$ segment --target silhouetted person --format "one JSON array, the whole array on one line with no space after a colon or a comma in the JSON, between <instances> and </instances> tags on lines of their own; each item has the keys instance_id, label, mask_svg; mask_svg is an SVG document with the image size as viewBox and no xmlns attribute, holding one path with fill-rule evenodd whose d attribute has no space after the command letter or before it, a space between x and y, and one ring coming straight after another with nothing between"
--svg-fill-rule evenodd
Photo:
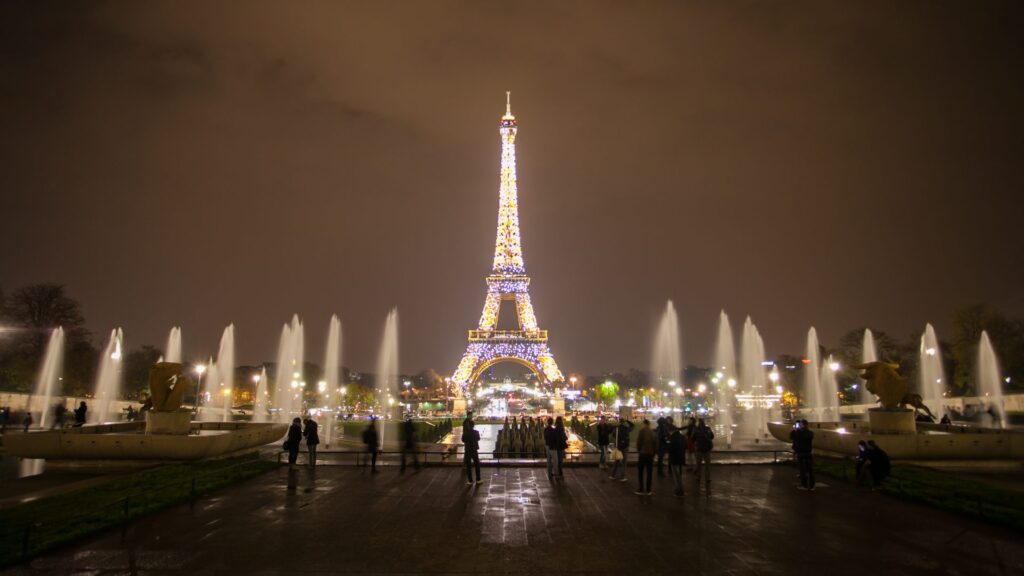
<instances>
[{"instance_id":1,"label":"silhouetted person","mask_svg":"<svg viewBox=\"0 0 1024 576\"><path fill-rule=\"evenodd\" d=\"M23 432L27 433L30 427L34 421L32 415L30 411L26 410L25 416L23 420Z\"/></svg>"},{"instance_id":2,"label":"silhouetted person","mask_svg":"<svg viewBox=\"0 0 1024 576\"><path fill-rule=\"evenodd\" d=\"M375 426L375 419L371 418L367 427L363 434L363 441L370 456L371 460L371 473L378 473L376 466L377 457L379 452L379 438Z\"/></svg>"},{"instance_id":3,"label":"silhouetted person","mask_svg":"<svg viewBox=\"0 0 1024 576\"><path fill-rule=\"evenodd\" d=\"M673 427L669 437L669 447L668 451L669 459L669 467L675 486L675 496L684 496L684 487L682 477L688 440L680 428Z\"/></svg>"},{"instance_id":4,"label":"silhouetted person","mask_svg":"<svg viewBox=\"0 0 1024 576\"><path fill-rule=\"evenodd\" d=\"M553 478L555 474L555 462L557 457L554 446L555 442L554 437L554 420L551 418L547 418L543 431L543 437L545 446L545 450L547 473L549 479Z\"/></svg>"},{"instance_id":5,"label":"silhouetted person","mask_svg":"<svg viewBox=\"0 0 1024 576\"><path fill-rule=\"evenodd\" d=\"M616 448L621 455L621 458L615 462L611 474L608 478L622 482L626 482L626 468L628 464L628 453L630 442L630 433L634 426L632 422L623 418L620 421L615 433L615 442Z\"/></svg>"},{"instance_id":6,"label":"silhouetted person","mask_svg":"<svg viewBox=\"0 0 1024 576\"><path fill-rule=\"evenodd\" d=\"M411 455L413 464L417 471L420 467L416 453L416 447L415 426L411 417L407 417L403 423L402 429L403 435L403 448L401 454L401 465L400 472L404 472L406 468L406 459L407 455Z\"/></svg>"},{"instance_id":7,"label":"silhouetted person","mask_svg":"<svg viewBox=\"0 0 1024 576\"><path fill-rule=\"evenodd\" d=\"M859 486L867 484L869 487L871 484L870 477L870 460L868 457L869 448L866 442L862 440L858 442L858 453L855 465L855 484Z\"/></svg>"},{"instance_id":8,"label":"silhouetted person","mask_svg":"<svg viewBox=\"0 0 1024 576\"><path fill-rule=\"evenodd\" d=\"M638 487L635 493L639 495L648 495L652 494L651 487L653 472L654 459L657 448L657 436L650 426L650 422L644 418L641 430L639 431L636 443L636 447L638 455ZM645 471L646 473L646 484L645 481Z\"/></svg>"},{"instance_id":9,"label":"silhouetted person","mask_svg":"<svg viewBox=\"0 0 1024 576\"><path fill-rule=\"evenodd\" d=\"M476 479L476 483L482 483L479 453L480 434L476 429L472 419L467 418L463 425L462 442L464 446L464 462L467 479L467 485L474 484L472 472L475 464Z\"/></svg>"},{"instance_id":10,"label":"silhouetted person","mask_svg":"<svg viewBox=\"0 0 1024 576\"><path fill-rule=\"evenodd\" d=\"M307 417L304 423L303 435L306 439L308 453L309 465L313 469L316 465L317 453L317 447L320 442L318 434L318 423L311 418Z\"/></svg>"},{"instance_id":11,"label":"silhouetted person","mask_svg":"<svg viewBox=\"0 0 1024 576\"><path fill-rule=\"evenodd\" d=\"M564 476L563 471L563 465L566 451L568 447L568 437L563 418L560 416L556 418L552 434L552 446L555 452L556 467L555 468L555 476L561 478Z\"/></svg>"},{"instance_id":12,"label":"silhouetted person","mask_svg":"<svg viewBox=\"0 0 1024 576\"><path fill-rule=\"evenodd\" d=\"M952 423L950 418L948 414L944 414L940 420L940 424L948 425Z\"/></svg>"},{"instance_id":13,"label":"silhouetted person","mask_svg":"<svg viewBox=\"0 0 1024 576\"><path fill-rule=\"evenodd\" d=\"M814 476L812 452L813 446L813 433L810 429L806 419L797 421L790 435L793 450L797 460L801 484L800 489L813 491L815 483Z\"/></svg>"},{"instance_id":14,"label":"silhouetted person","mask_svg":"<svg viewBox=\"0 0 1024 576\"><path fill-rule=\"evenodd\" d=\"M288 453L288 459L289 465L296 465L298 453L301 444L302 436L301 422L300 418L295 417L289 427L286 445Z\"/></svg>"},{"instance_id":15,"label":"silhouetted person","mask_svg":"<svg viewBox=\"0 0 1024 576\"><path fill-rule=\"evenodd\" d=\"M697 427L696 418L692 417L691 416L685 429L685 435L687 439L687 453L689 454L689 458L692 464L696 465L696 460L694 436Z\"/></svg>"},{"instance_id":16,"label":"silhouetted person","mask_svg":"<svg viewBox=\"0 0 1024 576\"><path fill-rule=\"evenodd\" d=\"M10 407L6 406L0 409L0 434L4 433L6 432L6 428L10 420Z\"/></svg>"},{"instance_id":17,"label":"silhouetted person","mask_svg":"<svg viewBox=\"0 0 1024 576\"><path fill-rule=\"evenodd\" d=\"M613 428L602 414L597 425L597 437L600 456L599 465L600 469L607 469L607 455Z\"/></svg>"},{"instance_id":18,"label":"silhouetted person","mask_svg":"<svg viewBox=\"0 0 1024 576\"><path fill-rule=\"evenodd\" d=\"M669 436L673 423L671 416L667 417L658 417L656 430L657 438L657 472L659 477L664 477L664 459L668 449Z\"/></svg>"},{"instance_id":19,"label":"silhouetted person","mask_svg":"<svg viewBox=\"0 0 1024 576\"><path fill-rule=\"evenodd\" d=\"M54 420L51 425L51 429L58 428L63 428L63 423L67 412L67 408L62 401L54 406Z\"/></svg>"},{"instance_id":20,"label":"silhouetted person","mask_svg":"<svg viewBox=\"0 0 1024 576\"><path fill-rule=\"evenodd\" d=\"M706 490L710 490L710 475L711 453L713 449L713 445L714 433L711 428L707 426L702 418L698 420L693 435L697 465L695 473L698 488L701 480L701 474L703 471L705 486Z\"/></svg>"},{"instance_id":21,"label":"silhouetted person","mask_svg":"<svg viewBox=\"0 0 1024 576\"><path fill-rule=\"evenodd\" d=\"M75 422L74 426L79 427L83 426L86 422L87 414L88 409L85 401L81 401L79 407L74 410L75 418Z\"/></svg>"},{"instance_id":22,"label":"silhouetted person","mask_svg":"<svg viewBox=\"0 0 1024 576\"><path fill-rule=\"evenodd\" d=\"M891 462L888 454L877 445L874 440L868 440L868 451L867 456L870 463L871 480L874 486L878 486L888 476L891 471Z\"/></svg>"}]
</instances>

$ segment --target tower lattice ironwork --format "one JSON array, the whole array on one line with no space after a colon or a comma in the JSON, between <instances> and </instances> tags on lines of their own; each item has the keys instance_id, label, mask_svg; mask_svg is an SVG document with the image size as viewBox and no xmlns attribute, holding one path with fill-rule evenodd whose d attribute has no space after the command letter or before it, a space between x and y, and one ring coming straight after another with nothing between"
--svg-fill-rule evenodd
<instances>
[{"instance_id":1,"label":"tower lattice ironwork","mask_svg":"<svg viewBox=\"0 0 1024 576\"><path fill-rule=\"evenodd\" d=\"M492 273L486 277L487 292L478 327L468 331L469 344L451 380L465 392L489 366L502 362L515 362L532 370L542 381L554 384L563 382L563 376L549 348L547 331L539 329L529 294L530 279L526 274L522 252L518 214L515 142L517 123L510 109L510 94L507 93L507 110L501 118L499 131L502 143L498 221ZM514 301L519 330L496 330L502 301Z\"/></svg>"}]
</instances>

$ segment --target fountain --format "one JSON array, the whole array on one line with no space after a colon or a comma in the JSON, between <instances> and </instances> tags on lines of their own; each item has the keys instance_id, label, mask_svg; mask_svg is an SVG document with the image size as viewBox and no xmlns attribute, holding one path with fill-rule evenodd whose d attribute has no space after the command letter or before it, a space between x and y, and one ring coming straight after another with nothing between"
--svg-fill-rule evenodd
<instances>
[{"instance_id":1,"label":"fountain","mask_svg":"<svg viewBox=\"0 0 1024 576\"><path fill-rule=\"evenodd\" d=\"M735 347L730 321L723 309L720 313L714 360L714 375L712 379L716 391L717 419L720 426L719 432L725 440L727 445L731 445L732 438L733 408L732 392L737 382L736 377L736 370Z\"/></svg>"},{"instance_id":2,"label":"fountain","mask_svg":"<svg viewBox=\"0 0 1024 576\"><path fill-rule=\"evenodd\" d=\"M816 422L821 420L824 404L820 382L820 351L816 329L812 326L808 331L806 347L806 354L804 368L804 386L805 402L809 412L807 420Z\"/></svg>"},{"instance_id":3,"label":"fountain","mask_svg":"<svg viewBox=\"0 0 1024 576\"><path fill-rule=\"evenodd\" d=\"M123 345L123 333L121 328L115 328L112 332L100 359L95 396L94 406L90 413L90 422L101 423L107 422L112 417L110 404L119 398L121 390L122 357Z\"/></svg>"},{"instance_id":4,"label":"fountain","mask_svg":"<svg viewBox=\"0 0 1024 576\"><path fill-rule=\"evenodd\" d=\"M235 361L234 327L231 323L223 332L216 362L211 362L206 382L205 393L206 409L202 411L200 416L202 421L229 421L231 416L232 392L234 383ZM221 398L222 414L220 418L209 408L217 404L217 398Z\"/></svg>"},{"instance_id":5,"label":"fountain","mask_svg":"<svg viewBox=\"0 0 1024 576\"><path fill-rule=\"evenodd\" d=\"M324 443L329 446L332 439L335 419L337 411L340 407L341 397L339 384L341 377L341 321L335 313L330 319L324 365L324 377L325 389L322 393L327 393L327 399L322 399L324 405L330 408L327 414L327 420L323 426L325 434Z\"/></svg>"},{"instance_id":6,"label":"fountain","mask_svg":"<svg viewBox=\"0 0 1024 576\"><path fill-rule=\"evenodd\" d=\"M61 396L58 384L63 365L64 333L62 326L52 330L46 350L42 369L39 374L34 392L34 396L42 399L42 411L39 421L39 426L45 429L55 416L52 404L54 396Z\"/></svg>"},{"instance_id":7,"label":"fountain","mask_svg":"<svg viewBox=\"0 0 1024 576\"><path fill-rule=\"evenodd\" d=\"M862 356L861 360L863 364L877 361L877 350L872 331L865 328L862 345ZM862 380L859 389L858 402L865 404L873 402L873 395L867 390L866 381Z\"/></svg>"},{"instance_id":8,"label":"fountain","mask_svg":"<svg viewBox=\"0 0 1024 576\"><path fill-rule=\"evenodd\" d=\"M840 419L839 414L839 390L836 377L836 373L839 369L839 365L830 354L826 363L822 363L818 380L820 388L820 396L822 403L822 417L819 421L837 421Z\"/></svg>"},{"instance_id":9,"label":"fountain","mask_svg":"<svg viewBox=\"0 0 1024 576\"><path fill-rule=\"evenodd\" d=\"M303 375L304 367L304 327L297 314L292 317L291 325L285 324L282 329L279 345L275 377L275 388L273 396L273 402L278 411L278 420L287 423L297 414L301 412L302 405L300 388L304 385Z\"/></svg>"},{"instance_id":10,"label":"fountain","mask_svg":"<svg viewBox=\"0 0 1024 576\"><path fill-rule=\"evenodd\" d=\"M677 314L672 301L668 300L656 331L652 359L653 376L661 386L668 386L670 382L678 382L682 374L681 360L680 334Z\"/></svg>"},{"instance_id":11,"label":"fountain","mask_svg":"<svg viewBox=\"0 0 1024 576\"><path fill-rule=\"evenodd\" d=\"M986 331L982 331L979 344L978 359L978 390L979 396L986 398L993 411L993 425L1003 428L1007 427L1005 408L1003 401L1002 386L1003 382L997 359L988 335Z\"/></svg>"},{"instance_id":12,"label":"fountain","mask_svg":"<svg viewBox=\"0 0 1024 576\"><path fill-rule=\"evenodd\" d=\"M181 327L172 327L169 334L164 356L164 361L172 363L180 363L182 355L181 349L182 345Z\"/></svg>"},{"instance_id":13,"label":"fountain","mask_svg":"<svg viewBox=\"0 0 1024 576\"><path fill-rule=\"evenodd\" d=\"M397 307L390 310L387 316L377 363L377 387L379 392L378 401L381 407L380 414L384 416L384 420L379 427L381 438L381 444L383 448L387 427L386 418L395 416L390 413L398 395L399 366L398 331L398 312Z\"/></svg>"},{"instance_id":14,"label":"fountain","mask_svg":"<svg viewBox=\"0 0 1024 576\"><path fill-rule=\"evenodd\" d=\"M255 379L254 392L253 390L254 405L253 422L265 422L267 419L267 410L266 399L268 395L267 389L268 383L266 368L262 367L260 373Z\"/></svg>"},{"instance_id":15,"label":"fountain","mask_svg":"<svg viewBox=\"0 0 1024 576\"><path fill-rule=\"evenodd\" d=\"M765 434L767 421L766 413L767 409L765 384L766 376L764 365L765 354L763 341L756 327L749 316L745 320L742 335L740 381L742 385L748 392L751 402L748 418L750 422L748 429L758 443Z\"/></svg>"},{"instance_id":16,"label":"fountain","mask_svg":"<svg viewBox=\"0 0 1024 576\"><path fill-rule=\"evenodd\" d=\"M920 393L925 404L938 419L945 411L942 404L945 388L945 381L942 360L941 349L934 329L929 322L926 327L920 341L919 358Z\"/></svg>"}]
</instances>

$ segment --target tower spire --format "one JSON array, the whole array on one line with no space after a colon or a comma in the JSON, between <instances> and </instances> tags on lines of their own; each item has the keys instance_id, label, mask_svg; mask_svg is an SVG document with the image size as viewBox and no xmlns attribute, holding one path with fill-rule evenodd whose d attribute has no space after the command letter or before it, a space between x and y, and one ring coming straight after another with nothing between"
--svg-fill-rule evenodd
<instances>
[{"instance_id":1,"label":"tower spire","mask_svg":"<svg viewBox=\"0 0 1024 576\"><path fill-rule=\"evenodd\" d=\"M506 111L505 115L502 119L515 119L511 112L510 97L511 91L506 91Z\"/></svg>"},{"instance_id":2,"label":"tower spire","mask_svg":"<svg viewBox=\"0 0 1024 576\"><path fill-rule=\"evenodd\" d=\"M501 118L499 131L502 143L499 198L499 210L493 268L495 274L525 274L519 227L515 139L517 132L517 122L510 109L510 92L506 92L507 98L506 114Z\"/></svg>"}]
</instances>

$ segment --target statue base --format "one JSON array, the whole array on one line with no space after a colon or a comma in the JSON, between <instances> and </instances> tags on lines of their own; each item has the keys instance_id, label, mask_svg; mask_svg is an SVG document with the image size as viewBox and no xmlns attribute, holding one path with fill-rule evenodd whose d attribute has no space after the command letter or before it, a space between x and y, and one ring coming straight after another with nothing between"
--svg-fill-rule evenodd
<instances>
[{"instance_id":1,"label":"statue base","mask_svg":"<svg viewBox=\"0 0 1024 576\"><path fill-rule=\"evenodd\" d=\"M868 410L868 417L872 434L916 434L916 424L914 411L909 409L890 410L886 410L879 408L873 408Z\"/></svg>"},{"instance_id":2,"label":"statue base","mask_svg":"<svg viewBox=\"0 0 1024 576\"><path fill-rule=\"evenodd\" d=\"M453 398L453 414L460 417L465 415L467 410L467 403L465 398Z\"/></svg>"},{"instance_id":3,"label":"statue base","mask_svg":"<svg viewBox=\"0 0 1024 576\"><path fill-rule=\"evenodd\" d=\"M157 412L151 411L146 413L145 434L170 435L189 435L191 428L191 412L188 410L179 410L171 412Z\"/></svg>"},{"instance_id":4,"label":"statue base","mask_svg":"<svg viewBox=\"0 0 1024 576\"><path fill-rule=\"evenodd\" d=\"M565 402L564 398L560 396L557 396L552 399L552 413L556 416L565 416Z\"/></svg>"}]
</instances>

